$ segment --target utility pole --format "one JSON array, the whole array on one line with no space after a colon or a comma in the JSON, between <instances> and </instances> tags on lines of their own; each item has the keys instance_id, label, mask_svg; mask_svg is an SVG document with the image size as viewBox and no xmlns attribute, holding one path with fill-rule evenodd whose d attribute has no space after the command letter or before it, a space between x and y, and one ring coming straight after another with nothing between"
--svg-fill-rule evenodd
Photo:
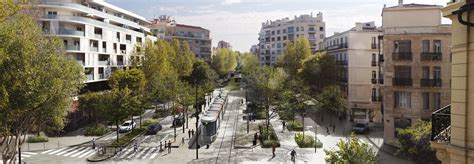
<instances>
[{"instance_id":1,"label":"utility pole","mask_svg":"<svg viewBox=\"0 0 474 164\"><path fill-rule=\"evenodd\" d=\"M198 131L199 133L198 127L199 115L198 102L197 83L197 79L195 79L195 104L196 112L195 110L196 122L196 136L197 134L196 139L196 159L200 159L198 157L198 152L199 146L198 142L199 136Z\"/></svg>"}]
</instances>

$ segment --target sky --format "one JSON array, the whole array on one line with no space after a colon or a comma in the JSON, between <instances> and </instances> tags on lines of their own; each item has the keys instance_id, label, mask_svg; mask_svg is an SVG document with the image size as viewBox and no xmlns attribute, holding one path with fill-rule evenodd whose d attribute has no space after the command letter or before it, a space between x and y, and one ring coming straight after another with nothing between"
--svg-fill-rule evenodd
<instances>
[{"instance_id":1,"label":"sky","mask_svg":"<svg viewBox=\"0 0 474 164\"><path fill-rule=\"evenodd\" d=\"M202 27L210 30L213 46L216 46L218 41L223 40L228 42L232 45L233 49L243 52L248 52L251 46L258 43L258 34L260 30L262 22L269 20L275 20L287 17L291 19L297 15L313 13L315 15L319 12L323 12L323 18L326 23L326 36L330 36L335 32L341 32L352 28L356 22L366 22L375 21L377 26L381 26L381 12L384 5L393 6L398 4L398 0L104 0L110 3L140 15L150 20L161 15L169 15L180 24L188 24ZM435 4L445 6L448 0L404 0L405 4L410 3ZM443 23L450 23L447 19L443 19Z\"/></svg>"}]
</instances>

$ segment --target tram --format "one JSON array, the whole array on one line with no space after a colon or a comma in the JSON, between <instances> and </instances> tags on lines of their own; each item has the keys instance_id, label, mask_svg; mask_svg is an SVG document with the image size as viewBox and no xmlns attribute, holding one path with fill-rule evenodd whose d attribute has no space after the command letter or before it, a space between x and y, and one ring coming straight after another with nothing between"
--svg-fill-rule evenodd
<instances>
[{"instance_id":1,"label":"tram","mask_svg":"<svg viewBox=\"0 0 474 164\"><path fill-rule=\"evenodd\" d=\"M208 145L215 141L217 137L223 117L224 117L225 110L227 105L227 100L228 96L225 92L220 92L218 97L215 97L208 107L203 113L201 117L201 121L199 141L199 145Z\"/></svg>"}]
</instances>

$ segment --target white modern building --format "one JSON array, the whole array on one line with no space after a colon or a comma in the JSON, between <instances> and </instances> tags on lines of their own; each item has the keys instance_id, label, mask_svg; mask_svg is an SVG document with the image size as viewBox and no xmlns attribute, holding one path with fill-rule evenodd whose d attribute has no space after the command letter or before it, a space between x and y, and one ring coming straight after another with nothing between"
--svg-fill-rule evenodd
<instances>
[{"instance_id":1,"label":"white modern building","mask_svg":"<svg viewBox=\"0 0 474 164\"><path fill-rule=\"evenodd\" d=\"M317 44L322 41L325 37L325 22L323 22L323 15L320 11L314 18L313 14L310 15L305 15L295 16L293 20L290 20L288 17L280 20L273 21L269 21L262 23L262 27L259 36L259 44L258 44L260 51L258 55L261 65L272 65L276 64L278 58L282 53L287 41L291 41L301 36L308 38L313 52L318 50Z\"/></svg>"},{"instance_id":2,"label":"white modern building","mask_svg":"<svg viewBox=\"0 0 474 164\"><path fill-rule=\"evenodd\" d=\"M86 83L95 87L106 85L106 81L113 71L126 67L130 64L132 53L135 49L136 45L144 44L146 40L157 41L156 37L152 36L149 28L145 27L151 23L143 17L103 1L104 0L40 0L38 6L42 14L39 20L40 25L45 32L51 35L58 36L62 39L68 55L73 57L84 67L84 71L87 77Z\"/></svg>"},{"instance_id":3,"label":"white modern building","mask_svg":"<svg viewBox=\"0 0 474 164\"><path fill-rule=\"evenodd\" d=\"M379 45L378 38L382 33L381 29L375 26L375 22L368 22L366 23L356 23L355 27L341 33L336 33L332 36L328 37L324 40L323 44L328 54L334 56L338 65L343 67L342 79L340 81L341 87L347 98L348 102L349 115L356 123L367 123L371 122L382 123L382 114L381 105L382 97L380 87L375 84L383 83L381 67L380 68L379 60L384 60L380 56L378 50Z\"/></svg>"}]
</instances>

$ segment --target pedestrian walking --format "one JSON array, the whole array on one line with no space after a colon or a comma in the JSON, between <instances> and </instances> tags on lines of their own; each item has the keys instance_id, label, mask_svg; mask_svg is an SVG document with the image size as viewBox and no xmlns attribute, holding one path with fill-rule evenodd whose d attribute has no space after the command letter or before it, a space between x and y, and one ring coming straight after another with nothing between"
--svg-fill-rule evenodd
<instances>
[{"instance_id":1,"label":"pedestrian walking","mask_svg":"<svg viewBox=\"0 0 474 164\"><path fill-rule=\"evenodd\" d=\"M286 126L286 122L284 121L282 121L283 129L284 132Z\"/></svg>"},{"instance_id":2,"label":"pedestrian walking","mask_svg":"<svg viewBox=\"0 0 474 164\"><path fill-rule=\"evenodd\" d=\"M191 136L194 136L194 129L192 129L191 134Z\"/></svg>"},{"instance_id":3,"label":"pedestrian walking","mask_svg":"<svg viewBox=\"0 0 474 164\"><path fill-rule=\"evenodd\" d=\"M159 150L160 151L164 150L162 148L162 141L160 141L160 144L159 147L160 145Z\"/></svg>"},{"instance_id":4,"label":"pedestrian walking","mask_svg":"<svg viewBox=\"0 0 474 164\"><path fill-rule=\"evenodd\" d=\"M291 161L295 162L296 155L297 155L295 150L293 149L290 154L291 156Z\"/></svg>"},{"instance_id":5,"label":"pedestrian walking","mask_svg":"<svg viewBox=\"0 0 474 164\"><path fill-rule=\"evenodd\" d=\"M335 129L336 125L334 123L333 129L333 133L335 133Z\"/></svg>"},{"instance_id":6,"label":"pedestrian walking","mask_svg":"<svg viewBox=\"0 0 474 164\"><path fill-rule=\"evenodd\" d=\"M92 142L92 149L95 149L96 145L96 142L94 137L91 142Z\"/></svg>"},{"instance_id":7,"label":"pedestrian walking","mask_svg":"<svg viewBox=\"0 0 474 164\"><path fill-rule=\"evenodd\" d=\"M191 129L189 129L188 132L188 138L191 138Z\"/></svg>"},{"instance_id":8,"label":"pedestrian walking","mask_svg":"<svg viewBox=\"0 0 474 164\"><path fill-rule=\"evenodd\" d=\"M165 144L164 148L167 149L167 141L165 141L165 143L164 146Z\"/></svg>"},{"instance_id":9,"label":"pedestrian walking","mask_svg":"<svg viewBox=\"0 0 474 164\"><path fill-rule=\"evenodd\" d=\"M276 148L276 144L272 144L272 153L274 158L276 156L275 152Z\"/></svg>"},{"instance_id":10,"label":"pedestrian walking","mask_svg":"<svg viewBox=\"0 0 474 164\"><path fill-rule=\"evenodd\" d=\"M326 131L329 136L330 134L330 132L328 126L326 126Z\"/></svg>"},{"instance_id":11,"label":"pedestrian walking","mask_svg":"<svg viewBox=\"0 0 474 164\"><path fill-rule=\"evenodd\" d=\"M137 152L138 150L138 144L135 142L133 146L134 148L134 152Z\"/></svg>"},{"instance_id":12,"label":"pedestrian walking","mask_svg":"<svg viewBox=\"0 0 474 164\"><path fill-rule=\"evenodd\" d=\"M169 141L168 144L168 153L171 153L171 141Z\"/></svg>"}]
</instances>

